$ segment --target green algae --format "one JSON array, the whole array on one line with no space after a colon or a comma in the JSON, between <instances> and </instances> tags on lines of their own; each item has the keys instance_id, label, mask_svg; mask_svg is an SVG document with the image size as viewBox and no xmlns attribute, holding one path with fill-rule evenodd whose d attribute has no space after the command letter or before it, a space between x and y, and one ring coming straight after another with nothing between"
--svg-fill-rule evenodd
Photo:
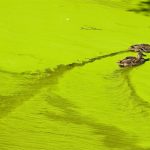
<instances>
[{"instance_id":1,"label":"green algae","mask_svg":"<svg viewBox=\"0 0 150 150\"><path fill-rule=\"evenodd\" d=\"M58 0L54 1L41 0L21 1L16 0L12 2L8 0L1 3L0 10L1 15L0 28L1 33L0 40L1 55L0 64L1 87L0 102L0 127L1 131L0 136L0 146L2 150L24 150L28 149L33 150L38 150L79 149L96 150L100 149L107 150L113 149L122 150L149 150L149 128L150 120L149 83L149 61L139 67L123 69L118 67L116 62L128 55L136 55L127 51L129 45L139 43L149 43L149 17L126 11L140 2L138 1L126 2L122 0L111 0L109 3L105 0L100 1L96 0L94 1L90 0L84 1L77 0L65 1Z\"/></svg>"}]
</instances>

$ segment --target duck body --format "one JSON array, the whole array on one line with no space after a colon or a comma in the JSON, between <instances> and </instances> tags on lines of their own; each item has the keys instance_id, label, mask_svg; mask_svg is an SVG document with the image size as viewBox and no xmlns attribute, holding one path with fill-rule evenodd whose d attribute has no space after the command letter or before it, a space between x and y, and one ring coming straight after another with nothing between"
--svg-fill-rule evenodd
<instances>
[{"instance_id":1,"label":"duck body","mask_svg":"<svg viewBox=\"0 0 150 150\"><path fill-rule=\"evenodd\" d=\"M138 52L138 56L137 57L129 56L125 58L124 59L119 61L118 63L120 67L128 67L137 66L142 64L146 62L144 61L148 61L150 59L145 59L143 58L143 54L140 52Z\"/></svg>"},{"instance_id":2,"label":"duck body","mask_svg":"<svg viewBox=\"0 0 150 150\"><path fill-rule=\"evenodd\" d=\"M150 53L150 44L135 44L137 45L133 45L129 47L129 50L137 52L142 51L140 52Z\"/></svg>"}]
</instances>

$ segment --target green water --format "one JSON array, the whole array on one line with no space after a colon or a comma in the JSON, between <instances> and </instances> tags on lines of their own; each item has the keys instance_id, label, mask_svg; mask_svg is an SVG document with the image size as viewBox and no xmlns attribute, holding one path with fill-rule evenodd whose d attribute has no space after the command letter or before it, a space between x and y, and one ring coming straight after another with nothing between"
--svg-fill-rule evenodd
<instances>
[{"instance_id":1,"label":"green water","mask_svg":"<svg viewBox=\"0 0 150 150\"><path fill-rule=\"evenodd\" d=\"M14 1L7 0L0 3L0 72L1 79L0 96L0 149L3 150L150 150L150 109L149 78L150 74L149 69L150 63L148 62L138 67L126 69L119 68L116 62L126 56L136 54L124 51L131 45L138 43L150 43L149 35L150 31L150 18L140 13L139 14L127 11L138 6L139 0L110 0L109 2L106 0L37 0L12 0Z\"/></svg>"}]
</instances>

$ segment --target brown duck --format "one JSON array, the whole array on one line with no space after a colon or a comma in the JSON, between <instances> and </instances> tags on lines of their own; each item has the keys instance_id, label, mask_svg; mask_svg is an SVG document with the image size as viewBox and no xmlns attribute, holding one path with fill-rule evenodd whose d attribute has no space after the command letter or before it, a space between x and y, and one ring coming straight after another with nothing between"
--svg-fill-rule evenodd
<instances>
[{"instance_id":1,"label":"brown duck","mask_svg":"<svg viewBox=\"0 0 150 150\"><path fill-rule=\"evenodd\" d=\"M150 59L145 59L142 57L147 55L145 55L140 51L139 50L137 57L129 56L124 59L119 61L120 62L116 62L118 63L120 67L128 67L137 66L143 64L144 62L149 60Z\"/></svg>"},{"instance_id":2,"label":"brown duck","mask_svg":"<svg viewBox=\"0 0 150 150\"><path fill-rule=\"evenodd\" d=\"M129 50L137 52L142 51L140 52L150 53L150 44L135 44L137 45L133 45L129 47Z\"/></svg>"}]
</instances>

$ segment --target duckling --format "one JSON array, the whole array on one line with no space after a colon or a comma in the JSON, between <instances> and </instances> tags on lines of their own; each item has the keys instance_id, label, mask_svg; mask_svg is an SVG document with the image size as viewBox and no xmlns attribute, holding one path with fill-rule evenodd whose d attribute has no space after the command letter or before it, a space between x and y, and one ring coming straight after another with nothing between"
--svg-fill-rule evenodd
<instances>
[{"instance_id":1,"label":"duckling","mask_svg":"<svg viewBox=\"0 0 150 150\"><path fill-rule=\"evenodd\" d=\"M150 44L135 44L137 45L133 45L129 47L129 50L137 52L142 51L140 52L150 53Z\"/></svg>"},{"instance_id":2,"label":"duckling","mask_svg":"<svg viewBox=\"0 0 150 150\"><path fill-rule=\"evenodd\" d=\"M122 60L118 62L116 63L118 63L120 67L128 67L137 66L143 64L144 62L149 60L150 59L145 59L142 57L147 55L145 55L140 51L139 50L137 57L129 56Z\"/></svg>"}]
</instances>

